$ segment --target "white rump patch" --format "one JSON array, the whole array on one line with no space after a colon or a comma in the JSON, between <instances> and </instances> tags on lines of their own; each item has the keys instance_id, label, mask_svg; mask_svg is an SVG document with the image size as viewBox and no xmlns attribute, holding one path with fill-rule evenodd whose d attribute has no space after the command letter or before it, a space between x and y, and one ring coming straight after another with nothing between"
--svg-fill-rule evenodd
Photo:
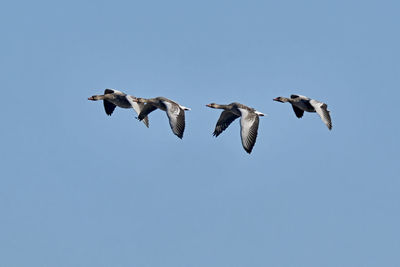
<instances>
[{"instance_id":1,"label":"white rump patch","mask_svg":"<svg viewBox=\"0 0 400 267\"><path fill-rule=\"evenodd\" d=\"M256 114L260 116L266 116L266 114L264 114L258 111L255 111Z\"/></svg>"},{"instance_id":2,"label":"white rump patch","mask_svg":"<svg viewBox=\"0 0 400 267\"><path fill-rule=\"evenodd\" d=\"M191 108L185 107L181 105L179 105L180 108L184 110L191 110Z\"/></svg>"}]
</instances>

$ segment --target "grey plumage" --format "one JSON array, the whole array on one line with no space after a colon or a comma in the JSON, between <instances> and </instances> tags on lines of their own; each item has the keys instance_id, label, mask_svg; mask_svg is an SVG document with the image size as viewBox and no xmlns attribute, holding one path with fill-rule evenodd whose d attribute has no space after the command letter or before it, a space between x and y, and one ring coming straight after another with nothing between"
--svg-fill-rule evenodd
<instances>
[{"instance_id":1,"label":"grey plumage","mask_svg":"<svg viewBox=\"0 0 400 267\"><path fill-rule=\"evenodd\" d=\"M139 120L141 120L146 116L155 110L160 109L166 112L169 122L171 129L175 135L182 139L184 134L185 126L185 110L190 110L190 109L179 104L171 100L164 97L158 97L149 99L141 98L137 98L133 101L145 104L141 112L138 117Z\"/></svg>"},{"instance_id":2,"label":"grey plumage","mask_svg":"<svg viewBox=\"0 0 400 267\"><path fill-rule=\"evenodd\" d=\"M327 108L327 104L301 95L291 95L290 98L280 97L273 99L274 101L283 102L281 103L289 102L292 106L295 113L298 118L303 118L304 111L309 112L316 112L328 128L330 131L332 128L332 123L330 115L330 111Z\"/></svg>"},{"instance_id":3,"label":"grey plumage","mask_svg":"<svg viewBox=\"0 0 400 267\"><path fill-rule=\"evenodd\" d=\"M128 95L120 91L111 89L105 89L104 95L94 95L87 100L95 101L102 100L105 111L108 116L112 115L116 107L124 108L126 109L133 108L138 115L144 106L144 104L140 104L133 101L135 97L131 95ZM143 121L147 128L149 126L149 122L147 117L143 117Z\"/></svg>"},{"instance_id":4,"label":"grey plumage","mask_svg":"<svg viewBox=\"0 0 400 267\"><path fill-rule=\"evenodd\" d=\"M225 130L226 130L233 121L238 118L241 117L240 123L241 127L241 137L242 145L246 152L250 154L251 153L256 141L258 133L259 120L259 116L265 116L260 112L259 112L254 109L239 103L235 102L228 105L220 105L213 103L207 105L208 107L213 108L220 109L224 109L219 118L215 127L213 134L216 138Z\"/></svg>"}]
</instances>

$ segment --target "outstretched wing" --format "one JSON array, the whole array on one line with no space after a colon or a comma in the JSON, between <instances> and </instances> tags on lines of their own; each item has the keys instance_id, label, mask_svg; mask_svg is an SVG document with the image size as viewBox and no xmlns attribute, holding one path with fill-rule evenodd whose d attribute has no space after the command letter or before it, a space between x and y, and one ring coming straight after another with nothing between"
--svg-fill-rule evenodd
<instances>
[{"instance_id":1,"label":"outstretched wing","mask_svg":"<svg viewBox=\"0 0 400 267\"><path fill-rule=\"evenodd\" d=\"M301 109L292 104L292 107L295 113L298 118L302 118L302 117L304 113L305 112Z\"/></svg>"},{"instance_id":2,"label":"outstretched wing","mask_svg":"<svg viewBox=\"0 0 400 267\"><path fill-rule=\"evenodd\" d=\"M259 116L253 112L249 112L248 110L242 108L238 108L242 114L240 122L241 126L241 136L243 148L244 148L246 152L250 154L256 142L256 140L258 132L259 120Z\"/></svg>"},{"instance_id":3,"label":"outstretched wing","mask_svg":"<svg viewBox=\"0 0 400 267\"><path fill-rule=\"evenodd\" d=\"M167 101L162 101L163 103L166 107L166 112L169 119L169 123L172 130L174 134L178 136L181 140L183 137L183 135L185 127L185 115L184 110L179 107L179 105L171 103Z\"/></svg>"},{"instance_id":4,"label":"outstretched wing","mask_svg":"<svg viewBox=\"0 0 400 267\"><path fill-rule=\"evenodd\" d=\"M316 112L320 117L321 119L325 124L328 128L330 131L332 128L332 124L331 120L330 113L327 109L327 104L312 99L311 101L310 99L310 103L314 108Z\"/></svg>"},{"instance_id":5,"label":"outstretched wing","mask_svg":"<svg viewBox=\"0 0 400 267\"><path fill-rule=\"evenodd\" d=\"M115 109L116 107L117 106L107 100L103 100L103 103L105 111L107 115L111 116L111 115Z\"/></svg>"},{"instance_id":6,"label":"outstretched wing","mask_svg":"<svg viewBox=\"0 0 400 267\"><path fill-rule=\"evenodd\" d=\"M293 94L289 97L292 99L296 100L298 102L302 103L306 103L306 102L311 99L307 97L302 95L297 95ZM303 110L296 106L292 103L292 107L295 113L297 118L302 118L303 114L304 114L304 110Z\"/></svg>"},{"instance_id":7,"label":"outstretched wing","mask_svg":"<svg viewBox=\"0 0 400 267\"><path fill-rule=\"evenodd\" d=\"M293 94L289 97L292 99L294 99L298 98L304 100L309 100L311 99L307 97L302 95L297 95Z\"/></svg>"},{"instance_id":8,"label":"outstretched wing","mask_svg":"<svg viewBox=\"0 0 400 267\"><path fill-rule=\"evenodd\" d=\"M117 106L112 103L106 100L103 100L103 104L105 111L107 115L111 116L111 115L115 109L116 107ZM108 94L113 94L115 91L111 89L105 89L104 93L105 95Z\"/></svg>"},{"instance_id":9,"label":"outstretched wing","mask_svg":"<svg viewBox=\"0 0 400 267\"><path fill-rule=\"evenodd\" d=\"M111 94L115 92L115 90L111 89L105 89L104 94Z\"/></svg>"},{"instance_id":10,"label":"outstretched wing","mask_svg":"<svg viewBox=\"0 0 400 267\"><path fill-rule=\"evenodd\" d=\"M127 101L131 104L132 107L139 116L140 114L143 109L145 105L146 104L134 102L133 99L135 97L128 95L126 97ZM147 128L148 126L149 128L149 123L148 116L145 116L142 121L143 121Z\"/></svg>"},{"instance_id":11,"label":"outstretched wing","mask_svg":"<svg viewBox=\"0 0 400 267\"><path fill-rule=\"evenodd\" d=\"M232 122L239 117L233 113L229 111L226 110L221 113L221 114L218 121L217 122L215 129L213 133L213 136L217 137L226 129L227 129Z\"/></svg>"},{"instance_id":12,"label":"outstretched wing","mask_svg":"<svg viewBox=\"0 0 400 267\"><path fill-rule=\"evenodd\" d=\"M158 108L152 104L148 103L144 105L140 112L138 116L138 118L140 121L144 120L147 116L149 114Z\"/></svg>"}]
</instances>

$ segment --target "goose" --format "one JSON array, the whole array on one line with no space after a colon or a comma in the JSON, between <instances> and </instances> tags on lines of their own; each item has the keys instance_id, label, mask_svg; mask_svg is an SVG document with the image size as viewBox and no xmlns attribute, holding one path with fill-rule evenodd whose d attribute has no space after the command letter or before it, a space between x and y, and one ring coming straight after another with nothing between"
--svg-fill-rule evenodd
<instances>
[{"instance_id":1,"label":"goose","mask_svg":"<svg viewBox=\"0 0 400 267\"><path fill-rule=\"evenodd\" d=\"M138 103L144 105L138 117L140 121L146 118L148 114L149 114L155 110L158 109L165 111L168 117L170 126L173 132L178 138L182 139L185 128L185 110L191 110L191 109L183 106L171 100L164 97L158 97L149 99L143 98L134 98L133 101Z\"/></svg>"},{"instance_id":2,"label":"goose","mask_svg":"<svg viewBox=\"0 0 400 267\"><path fill-rule=\"evenodd\" d=\"M295 113L298 118L302 118L304 111L309 112L316 112L328 128L330 131L332 128L332 124L330 115L330 111L327 108L327 104L301 95L291 95L290 98L282 97L277 97L272 100L283 103L288 102L292 105L292 107Z\"/></svg>"},{"instance_id":3,"label":"goose","mask_svg":"<svg viewBox=\"0 0 400 267\"><path fill-rule=\"evenodd\" d=\"M212 136L218 137L224 130L228 128L231 123L237 118L241 117L240 121L241 131L241 137L242 145L245 151L250 154L255 144L257 136L259 123L259 116L263 116L266 115L252 108L236 102L234 102L228 105L221 105L213 103L205 105L208 107L216 109L223 109L223 110L218 120L214 131Z\"/></svg>"},{"instance_id":4,"label":"goose","mask_svg":"<svg viewBox=\"0 0 400 267\"><path fill-rule=\"evenodd\" d=\"M108 116L111 116L116 107L117 106L121 108L133 108L136 112L139 115L145 104L135 102L132 100L136 98L132 95L128 95L120 91L112 89L105 89L104 95L93 95L87 99L93 101L103 100L103 103L105 111ZM149 128L149 122L147 116L143 118L144 125Z\"/></svg>"}]
</instances>

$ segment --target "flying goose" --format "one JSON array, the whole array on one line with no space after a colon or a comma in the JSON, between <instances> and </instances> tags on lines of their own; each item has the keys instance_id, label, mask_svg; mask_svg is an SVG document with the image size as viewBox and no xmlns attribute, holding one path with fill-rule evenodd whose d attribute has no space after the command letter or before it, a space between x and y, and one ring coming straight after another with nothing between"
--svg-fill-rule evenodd
<instances>
[{"instance_id":1,"label":"flying goose","mask_svg":"<svg viewBox=\"0 0 400 267\"><path fill-rule=\"evenodd\" d=\"M252 108L239 103L234 102L228 105L221 105L213 103L206 105L208 107L218 109L223 109L215 128L213 136L217 137L236 119L240 117L241 135L242 144L245 151L250 154L255 144L257 136L259 123L259 116L264 116L264 114Z\"/></svg>"},{"instance_id":2,"label":"flying goose","mask_svg":"<svg viewBox=\"0 0 400 267\"><path fill-rule=\"evenodd\" d=\"M111 89L105 89L104 95L94 95L88 98L88 100L96 101L103 100L103 103L106 114L110 116L113 112L116 107L117 106L121 108L133 108L139 115L145 104L135 102L132 100L136 98L135 97L124 93L120 91ZM147 117L144 117L143 121L146 126L149 127L149 122Z\"/></svg>"},{"instance_id":3,"label":"flying goose","mask_svg":"<svg viewBox=\"0 0 400 267\"><path fill-rule=\"evenodd\" d=\"M185 127L185 110L191 110L191 109L180 105L173 101L164 97L158 97L154 98L147 99L143 98L134 98L133 101L139 104L145 104L137 118L141 121L146 118L148 114L157 109L157 108L165 111L168 117L170 126L172 130L175 135L182 139Z\"/></svg>"},{"instance_id":4,"label":"flying goose","mask_svg":"<svg viewBox=\"0 0 400 267\"><path fill-rule=\"evenodd\" d=\"M291 105L297 117L300 118L304 115L304 111L309 112L316 112L328 128L330 131L332 128L332 124L330 115L330 111L327 108L327 104L301 95L291 95L290 98L282 97L277 97L272 100L284 103L288 101Z\"/></svg>"}]
</instances>

